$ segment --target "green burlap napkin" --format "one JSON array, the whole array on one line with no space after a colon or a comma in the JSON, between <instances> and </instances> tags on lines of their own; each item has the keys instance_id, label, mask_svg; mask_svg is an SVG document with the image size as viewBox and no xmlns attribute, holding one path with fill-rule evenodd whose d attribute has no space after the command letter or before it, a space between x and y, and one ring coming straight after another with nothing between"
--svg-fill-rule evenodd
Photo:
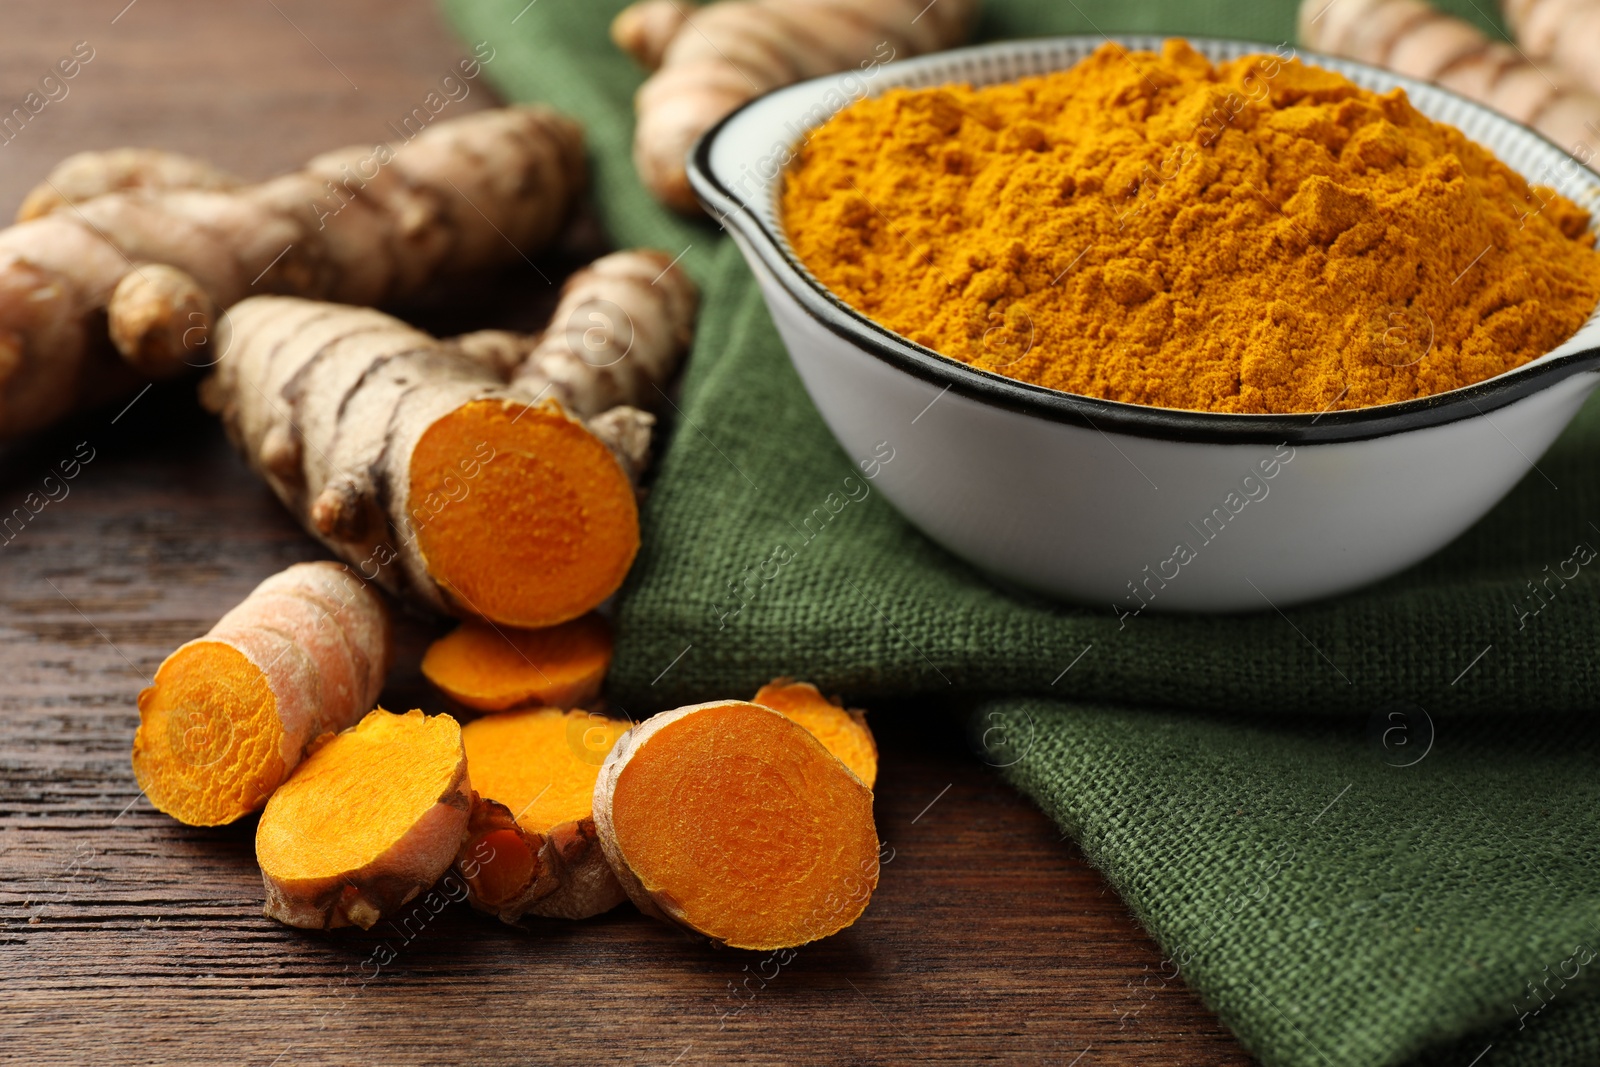
<instances>
[{"instance_id":1,"label":"green burlap napkin","mask_svg":"<svg viewBox=\"0 0 1600 1067\"><path fill-rule=\"evenodd\" d=\"M849 502L819 533L796 528L854 472L802 391L739 254L714 226L677 219L645 196L630 167L631 96L641 76L605 36L614 0L445 0L463 37L496 48L486 71L511 99L550 101L586 123L595 164L597 208L616 241L678 252L705 290L697 343L645 516L644 547L619 604L619 644L611 691L635 715L693 699L747 695L775 674L798 674L857 697L953 694L988 700L974 720L993 763L1072 832L1171 956L1162 980L1190 982L1259 1058L1272 1065L1455 1063L1600 1064L1600 961L1599 732L1588 713L1600 705L1600 609L1590 568L1533 601L1530 581L1543 582L1583 542L1599 547L1600 409L1591 408L1502 505L1454 545L1402 576L1354 596L1289 612L1218 618L1139 617L1124 628L1109 613L1065 608L1007 594L921 537L875 495ZM982 38L1123 31L1240 36L1275 44L1293 37L1293 3L1168 0L988 0ZM931 421L896 437L892 447L912 449ZM793 559L778 569L761 567L781 545ZM1458 12L1488 25L1470 0Z\"/></svg>"}]
</instances>

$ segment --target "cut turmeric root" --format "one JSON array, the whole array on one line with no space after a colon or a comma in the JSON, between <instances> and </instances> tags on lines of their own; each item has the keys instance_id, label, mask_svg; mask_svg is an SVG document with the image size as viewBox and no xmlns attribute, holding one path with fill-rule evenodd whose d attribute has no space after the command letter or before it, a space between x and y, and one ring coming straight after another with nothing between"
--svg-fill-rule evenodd
<instances>
[{"instance_id":1,"label":"cut turmeric root","mask_svg":"<svg viewBox=\"0 0 1600 1067\"><path fill-rule=\"evenodd\" d=\"M131 757L138 782L156 808L190 825L219 825L260 809L300 761L307 745L321 734L350 727L373 707L388 667L390 621L382 599L340 564L318 562L297 564L263 582L205 636L185 644L167 658L138 700L141 721Z\"/></svg>"},{"instance_id":2,"label":"cut turmeric root","mask_svg":"<svg viewBox=\"0 0 1600 1067\"><path fill-rule=\"evenodd\" d=\"M369 713L357 726L329 738L309 755L269 800L257 828L256 851L266 889L265 914L293 926L316 929L355 925L366 929L422 892L446 872L461 846L468 823L471 791L459 725L448 714L429 717L415 710L400 716L380 709Z\"/></svg>"},{"instance_id":3,"label":"cut turmeric root","mask_svg":"<svg viewBox=\"0 0 1600 1067\"><path fill-rule=\"evenodd\" d=\"M254 297L231 308L219 332L219 351L227 353L202 389L202 401L222 417L232 438L281 499L322 542L375 583L434 611L524 628L553 626L586 613L618 589L638 547L637 504L632 480L645 465L654 417L639 408L652 384L670 374L685 350L695 305L694 287L681 270L655 252L631 251L606 256L591 269L604 278L616 312L633 326L626 332L601 331L583 357L555 361L549 344L496 332L444 343L379 312L285 297ZM546 373L524 375L535 356L547 371L560 361L559 391Z\"/></svg>"},{"instance_id":4,"label":"cut turmeric root","mask_svg":"<svg viewBox=\"0 0 1600 1067\"><path fill-rule=\"evenodd\" d=\"M592 613L563 624L539 630L504 629L471 619L430 645L422 661L422 673L445 694L465 706L482 711L501 711L528 705L566 710L597 697L613 654L610 628L602 617Z\"/></svg>"},{"instance_id":5,"label":"cut turmeric root","mask_svg":"<svg viewBox=\"0 0 1600 1067\"><path fill-rule=\"evenodd\" d=\"M752 702L779 712L808 730L870 789L874 787L877 771L878 756L874 739L862 711L845 708L823 696L814 685L781 677L761 688L753 698Z\"/></svg>"},{"instance_id":6,"label":"cut turmeric root","mask_svg":"<svg viewBox=\"0 0 1600 1067\"><path fill-rule=\"evenodd\" d=\"M687 707L659 715L631 731L613 748L596 783L593 816L603 849L626 892L642 911L732 947L764 950L798 946L847 928L864 912L879 877L879 845L873 820L871 790L808 731L779 712L747 702L725 701Z\"/></svg>"},{"instance_id":7,"label":"cut turmeric root","mask_svg":"<svg viewBox=\"0 0 1600 1067\"><path fill-rule=\"evenodd\" d=\"M598 843L593 815L594 786L603 760L628 726L601 716L547 708L486 716L469 723L463 730L468 766L476 794L469 831L457 862L474 906L512 923L527 915L572 919L587 918L613 908L626 898Z\"/></svg>"},{"instance_id":8,"label":"cut turmeric root","mask_svg":"<svg viewBox=\"0 0 1600 1067\"><path fill-rule=\"evenodd\" d=\"M426 335L380 313L287 298L259 297L238 305L229 313L231 350L208 385L205 400L223 416L232 436L288 507L332 550L377 584L434 611L529 628L553 625L586 613L618 588L639 545L634 488L621 462L601 439L551 401L536 405Z\"/></svg>"}]
</instances>

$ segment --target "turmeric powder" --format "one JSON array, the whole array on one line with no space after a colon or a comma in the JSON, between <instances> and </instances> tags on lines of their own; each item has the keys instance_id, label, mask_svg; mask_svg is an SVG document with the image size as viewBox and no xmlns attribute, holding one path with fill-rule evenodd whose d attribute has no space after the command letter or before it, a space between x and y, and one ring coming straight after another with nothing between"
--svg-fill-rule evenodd
<instances>
[{"instance_id":1,"label":"turmeric powder","mask_svg":"<svg viewBox=\"0 0 1600 1067\"><path fill-rule=\"evenodd\" d=\"M1600 301L1600 264L1586 212L1549 189L1535 188L1464 135L1415 111L1402 90L1374 94L1335 73L1271 54L1213 65L1182 40L1169 40L1158 54L1105 45L1070 70L995 86L897 90L855 103L810 134L786 177L780 204L791 247L821 283L878 323L974 368L1081 395L1142 405L1236 413L1316 412L1405 401L1478 382L1526 363L1570 338Z\"/></svg>"},{"instance_id":2,"label":"turmeric powder","mask_svg":"<svg viewBox=\"0 0 1600 1067\"><path fill-rule=\"evenodd\" d=\"M595 698L599 693L612 658L613 644L609 626L603 617L593 612L557 626L531 630L498 627L481 620L470 619L430 645L420 665L425 677L448 696L464 706L481 711L501 711L524 706L570 709Z\"/></svg>"}]
</instances>

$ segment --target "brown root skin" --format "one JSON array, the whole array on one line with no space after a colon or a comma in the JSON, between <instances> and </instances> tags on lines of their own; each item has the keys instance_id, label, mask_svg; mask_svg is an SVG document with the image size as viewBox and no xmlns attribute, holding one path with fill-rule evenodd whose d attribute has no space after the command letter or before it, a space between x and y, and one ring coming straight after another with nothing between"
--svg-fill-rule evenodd
<instances>
[{"instance_id":1,"label":"brown root skin","mask_svg":"<svg viewBox=\"0 0 1600 1067\"><path fill-rule=\"evenodd\" d=\"M1528 125L1571 152L1593 140L1588 127L1600 114L1600 95L1576 81L1540 68L1517 48L1488 37L1474 25L1436 9L1424 0L1303 0L1299 12L1299 38L1309 48L1392 69L1398 73L1439 84ZM1583 158L1592 169L1600 169L1600 158L1593 152ZM1591 56L1584 60L1584 70L1592 72L1596 69ZM1514 12L1527 7L1510 4ZM1600 27L1600 18L1589 21Z\"/></svg>"},{"instance_id":2,"label":"brown root skin","mask_svg":"<svg viewBox=\"0 0 1600 1067\"><path fill-rule=\"evenodd\" d=\"M572 919L586 918L614 908L625 896L598 842L592 811L595 780L602 762L627 725L597 714L545 708L484 716L469 723L462 732L470 770L477 788L468 836L457 859L457 868L468 885L472 905L511 924L528 915Z\"/></svg>"},{"instance_id":3,"label":"brown root skin","mask_svg":"<svg viewBox=\"0 0 1600 1067\"><path fill-rule=\"evenodd\" d=\"M256 830L256 846L266 892L265 914L291 926L327 930L351 924L366 929L405 906L447 872L467 833L472 793L459 729L449 716L425 717L420 710L397 716L378 708L359 723L318 747L269 801ZM360 856L341 867L345 856Z\"/></svg>"},{"instance_id":4,"label":"brown root skin","mask_svg":"<svg viewBox=\"0 0 1600 1067\"><path fill-rule=\"evenodd\" d=\"M469 887L469 900L474 907L511 925L529 916L575 920L587 918L609 911L627 899L600 846L592 817L563 823L540 835L520 825L506 806L475 795L469 832L457 858L457 869Z\"/></svg>"},{"instance_id":5,"label":"brown root skin","mask_svg":"<svg viewBox=\"0 0 1600 1067\"><path fill-rule=\"evenodd\" d=\"M826 697L812 684L781 677L762 687L752 698L752 702L779 712L804 727L816 737L870 789L874 788L878 769L878 750L863 711L844 708L838 700Z\"/></svg>"},{"instance_id":6,"label":"brown root skin","mask_svg":"<svg viewBox=\"0 0 1600 1067\"><path fill-rule=\"evenodd\" d=\"M434 686L461 705L480 711L500 711L531 705L567 709L589 702L598 695L612 656L613 644L609 626L603 617L593 613L544 630L498 628L478 620L468 620L430 645L421 663L422 672Z\"/></svg>"},{"instance_id":7,"label":"brown root skin","mask_svg":"<svg viewBox=\"0 0 1600 1067\"><path fill-rule=\"evenodd\" d=\"M878 882L878 841L872 818L872 792L809 732L777 711L743 701L719 701L663 713L634 728L615 745L595 784L594 819L603 849L625 891L641 911L730 947L765 950L796 947L851 926L865 909Z\"/></svg>"},{"instance_id":8,"label":"brown root skin","mask_svg":"<svg viewBox=\"0 0 1600 1067\"><path fill-rule=\"evenodd\" d=\"M537 398L558 400L569 413L590 420L625 406L650 410L659 406L663 387L676 372L692 338L699 293L691 278L666 253L648 249L632 249L605 255L568 277L547 329L537 335L498 330L477 331L442 342L456 354L474 362L501 381Z\"/></svg>"},{"instance_id":9,"label":"brown root skin","mask_svg":"<svg viewBox=\"0 0 1600 1067\"><path fill-rule=\"evenodd\" d=\"M187 643L168 656L138 700L141 721L133 743L132 764L141 787L156 808L190 825L220 825L260 809L324 733L350 728L370 710L382 686L390 658L390 622L388 608L377 593L338 563L299 563L266 580L203 637Z\"/></svg>"},{"instance_id":10,"label":"brown root skin","mask_svg":"<svg viewBox=\"0 0 1600 1067\"><path fill-rule=\"evenodd\" d=\"M8 375L0 365L0 439L27 434L103 397L110 369L126 360L140 368L169 366L192 350L173 345L173 336L197 345L191 295L169 301L179 323L149 316L150 294L123 297L146 314L125 316L114 347L107 330L108 308L127 275L156 262L179 272L216 307L228 307L254 293L280 293L357 305L379 305L411 295L439 278L492 268L545 246L565 224L586 180L581 132L575 124L545 107L527 106L481 112L431 126L401 147L363 145L319 156L298 172L242 188L218 188L218 181L195 185L195 176L132 180L115 173L85 178L80 188L111 190L49 210L41 199L27 210L45 212L0 232L0 340L16 365ZM141 378L123 369L122 387Z\"/></svg>"},{"instance_id":11,"label":"brown root skin","mask_svg":"<svg viewBox=\"0 0 1600 1067\"><path fill-rule=\"evenodd\" d=\"M1600 52L1600 7L1590 0L1502 0L1502 10L1524 53L1535 62L1554 61L1562 72L1594 93L1600 93L1600 72L1595 63L1595 55Z\"/></svg>"},{"instance_id":12,"label":"brown root skin","mask_svg":"<svg viewBox=\"0 0 1600 1067\"><path fill-rule=\"evenodd\" d=\"M462 335L442 342L456 354L477 364L499 381L506 383L539 341L538 335L490 329Z\"/></svg>"},{"instance_id":13,"label":"brown root skin","mask_svg":"<svg viewBox=\"0 0 1600 1067\"><path fill-rule=\"evenodd\" d=\"M109 336L121 357L143 374L153 378L166 378L206 362L201 355L212 337L217 315L216 307L199 283L183 271L160 264L146 264L124 276L114 291L107 308Z\"/></svg>"},{"instance_id":14,"label":"brown root skin","mask_svg":"<svg viewBox=\"0 0 1600 1067\"><path fill-rule=\"evenodd\" d=\"M18 211L16 221L20 223L41 217L68 205L78 204L106 194L136 190L153 191L188 189L230 191L244 185L243 181L198 158L156 149L120 148L78 153L60 162L42 182L29 192Z\"/></svg>"},{"instance_id":15,"label":"brown root skin","mask_svg":"<svg viewBox=\"0 0 1600 1067\"><path fill-rule=\"evenodd\" d=\"M653 71L659 67L666 48L676 34L687 22L689 13L697 8L698 4L676 0L641 0L625 9L612 21L610 32L613 42L646 70Z\"/></svg>"},{"instance_id":16,"label":"brown root skin","mask_svg":"<svg viewBox=\"0 0 1600 1067\"><path fill-rule=\"evenodd\" d=\"M609 254L573 274L563 286L561 298L547 328L510 378L512 386L532 395L554 397L569 411L587 420L623 405L649 409L659 406L663 387L676 370L690 342L699 295L693 283L665 252L640 249Z\"/></svg>"},{"instance_id":17,"label":"brown root skin","mask_svg":"<svg viewBox=\"0 0 1600 1067\"><path fill-rule=\"evenodd\" d=\"M619 406L587 420L586 425L590 432L610 450L632 482L637 485L652 461L652 437L656 419L648 412L629 406Z\"/></svg>"},{"instance_id":18,"label":"brown root skin","mask_svg":"<svg viewBox=\"0 0 1600 1067\"><path fill-rule=\"evenodd\" d=\"M635 95L637 117L633 157L642 182L662 203L694 215L701 211L687 180L684 161L693 143L723 116L762 93L803 79L948 48L964 40L978 8L978 0L946 0L930 5L923 0L874 0L850 5L834 0L722 0L704 7L684 7L661 0L644 0L622 11L613 22L612 35L617 44L654 71Z\"/></svg>"}]
</instances>

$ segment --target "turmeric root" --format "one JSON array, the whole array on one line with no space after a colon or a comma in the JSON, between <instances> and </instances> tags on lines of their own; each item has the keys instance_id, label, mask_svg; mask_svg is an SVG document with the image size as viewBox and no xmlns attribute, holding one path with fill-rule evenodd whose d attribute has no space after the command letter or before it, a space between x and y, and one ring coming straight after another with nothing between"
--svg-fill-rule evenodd
<instances>
[{"instance_id":1,"label":"turmeric root","mask_svg":"<svg viewBox=\"0 0 1600 1067\"><path fill-rule=\"evenodd\" d=\"M627 726L598 715L547 708L491 715L472 721L463 729L469 772L476 791L469 831L457 861L473 905L510 923L529 915L573 919L595 916L619 904L626 897L598 843L593 815L594 786L603 760Z\"/></svg>"},{"instance_id":2,"label":"turmeric root","mask_svg":"<svg viewBox=\"0 0 1600 1067\"><path fill-rule=\"evenodd\" d=\"M699 210L687 180L684 159L699 136L736 107L770 90L811 77L944 49L964 40L975 17L978 0L870 0L726 0L701 8L685 0L644 0L622 11L612 23L612 40L653 73L636 95L635 165L645 185L656 197L677 210L693 213Z\"/></svg>"},{"instance_id":3,"label":"turmeric root","mask_svg":"<svg viewBox=\"0 0 1600 1067\"><path fill-rule=\"evenodd\" d=\"M875 785L878 757L874 739L862 711L847 709L822 695L814 685L781 677L761 688L752 698L752 702L779 712L808 730L870 789Z\"/></svg>"},{"instance_id":4,"label":"turmeric root","mask_svg":"<svg viewBox=\"0 0 1600 1067\"><path fill-rule=\"evenodd\" d=\"M864 910L877 883L879 845L873 820L871 791L811 733L784 715L752 703L725 701L687 707L656 716L623 736L606 760L595 786L594 819L603 849L626 892L642 911L732 947L767 950L798 946L849 927Z\"/></svg>"},{"instance_id":5,"label":"turmeric root","mask_svg":"<svg viewBox=\"0 0 1600 1067\"><path fill-rule=\"evenodd\" d=\"M1600 67L1594 59L1600 52L1600 3L1595 0L1502 0L1502 9L1514 34L1527 56L1535 62L1552 62L1559 66L1564 74L1594 93L1600 94Z\"/></svg>"},{"instance_id":6,"label":"turmeric root","mask_svg":"<svg viewBox=\"0 0 1600 1067\"><path fill-rule=\"evenodd\" d=\"M1454 90L1538 131L1574 154L1593 137L1586 125L1600 120L1600 98L1532 64L1512 46L1490 40L1474 26L1434 8L1424 0L1303 0L1299 15L1301 40L1307 47L1380 66ZM1592 167L1597 165L1592 148L1580 155Z\"/></svg>"},{"instance_id":7,"label":"turmeric root","mask_svg":"<svg viewBox=\"0 0 1600 1067\"><path fill-rule=\"evenodd\" d=\"M137 190L152 191L188 189L195 190L230 191L245 185L243 181L198 158L155 149L122 148L110 150L82 152L69 157L54 167L48 176L29 193L17 213L16 221L20 223L44 216L65 205L81 203L104 194Z\"/></svg>"},{"instance_id":8,"label":"turmeric root","mask_svg":"<svg viewBox=\"0 0 1600 1067\"><path fill-rule=\"evenodd\" d=\"M690 342L698 296L693 284L665 253L643 250L606 255L573 275L565 285L550 325L510 380L512 385L536 396L551 395L571 411L585 418L623 404L652 407Z\"/></svg>"},{"instance_id":9,"label":"turmeric root","mask_svg":"<svg viewBox=\"0 0 1600 1067\"><path fill-rule=\"evenodd\" d=\"M447 871L461 845L468 822L471 791L460 728L449 715L427 716L417 709L400 716L378 708L348 730L324 739L268 801L256 832L256 851L266 890L265 914L293 926L317 929L356 925L366 929L416 896Z\"/></svg>"},{"instance_id":10,"label":"turmeric root","mask_svg":"<svg viewBox=\"0 0 1600 1067\"><path fill-rule=\"evenodd\" d=\"M589 419L621 404L649 408L677 367L691 339L698 294L691 279L663 252L639 249L608 254L574 273L565 284L547 330L536 336L493 330L481 331L455 339L451 345L537 399L555 398L571 413Z\"/></svg>"},{"instance_id":11,"label":"turmeric root","mask_svg":"<svg viewBox=\"0 0 1600 1067\"><path fill-rule=\"evenodd\" d=\"M464 706L483 711L500 711L532 704L548 708L569 709L597 697L613 654L610 628L602 617L591 613L557 626L539 630L501 629L477 620L467 620L449 634L432 643L422 660L422 673L441 691Z\"/></svg>"},{"instance_id":12,"label":"turmeric root","mask_svg":"<svg viewBox=\"0 0 1600 1067\"><path fill-rule=\"evenodd\" d=\"M215 188L225 180L174 164L162 177L140 176L113 154L88 158L52 210L42 194L29 198L29 220L0 232L0 439L32 432L128 383L215 362L213 307L227 307L253 292L288 294L362 305L383 303L418 291L437 277L501 264L547 243L561 229L586 178L580 131L573 123L544 107L521 107L485 112L434 125L403 146L352 147L320 156L299 172L240 189ZM163 264L182 278L149 278L151 264ZM78 200L82 191L132 185L128 189Z\"/></svg>"},{"instance_id":13,"label":"turmeric root","mask_svg":"<svg viewBox=\"0 0 1600 1067\"><path fill-rule=\"evenodd\" d=\"M351 726L372 708L383 683L389 659L390 621L382 599L340 564L318 562L298 564L264 581L205 636L182 645L157 670L153 684L138 695L140 721L131 760L139 784L156 808L190 825L220 825L260 809L301 760L308 744L324 733Z\"/></svg>"},{"instance_id":14,"label":"turmeric root","mask_svg":"<svg viewBox=\"0 0 1600 1067\"><path fill-rule=\"evenodd\" d=\"M643 462L639 455L614 456L607 441L638 449L648 445L651 415L629 408L602 415L631 432L618 436L602 425L593 433L552 400L541 401L506 387L484 365L379 312L278 297L255 297L232 308L221 332L228 354L202 392L204 403L222 416L235 442L283 501L317 537L371 580L432 610L527 628L555 625L591 610L618 588L638 547L637 507L628 469Z\"/></svg>"}]
</instances>

